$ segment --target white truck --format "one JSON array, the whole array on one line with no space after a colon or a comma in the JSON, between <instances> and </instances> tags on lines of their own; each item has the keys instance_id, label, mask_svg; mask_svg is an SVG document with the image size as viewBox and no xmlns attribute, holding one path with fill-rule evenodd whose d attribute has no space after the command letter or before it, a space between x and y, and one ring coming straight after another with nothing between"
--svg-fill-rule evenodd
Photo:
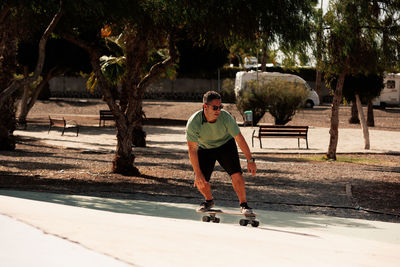
<instances>
[{"instance_id":1,"label":"white truck","mask_svg":"<svg viewBox=\"0 0 400 267\"><path fill-rule=\"evenodd\" d=\"M372 101L374 106L386 107L387 106L396 106L400 105L400 73L390 73L385 75L384 80L384 88L381 92L380 96L376 98Z\"/></svg>"},{"instance_id":2,"label":"white truck","mask_svg":"<svg viewBox=\"0 0 400 267\"><path fill-rule=\"evenodd\" d=\"M308 98L305 103L305 107L312 108L316 105L320 104L319 98L317 94L308 84L305 80L298 76L294 75L275 72L262 72L250 71L248 72L242 71L236 73L235 86L235 95L238 96L240 90L244 88L246 80L247 81L261 79L265 80L276 79L280 79L290 81L295 81L303 84L310 90Z\"/></svg>"}]
</instances>

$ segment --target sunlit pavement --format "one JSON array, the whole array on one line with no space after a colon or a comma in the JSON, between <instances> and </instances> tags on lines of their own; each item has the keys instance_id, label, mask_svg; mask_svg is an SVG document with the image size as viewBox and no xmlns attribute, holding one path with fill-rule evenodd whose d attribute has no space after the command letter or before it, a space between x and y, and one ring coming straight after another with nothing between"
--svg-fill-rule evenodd
<instances>
[{"instance_id":1,"label":"sunlit pavement","mask_svg":"<svg viewBox=\"0 0 400 267\"><path fill-rule=\"evenodd\" d=\"M102 128L104 127L83 127L78 136L72 131L67 132L62 136L60 130L52 130L49 134L47 127L36 127L32 126L25 130L14 131L16 136L34 137L48 144L70 148L77 148L86 150L114 152L117 143L116 136L116 131L114 127ZM308 134L309 149L306 149L306 145L305 140L300 140L300 149L298 146L298 140L294 138L262 138L262 148L260 148L259 139L254 139L254 148L252 145L252 133L255 128L251 127L241 127L241 131L253 153L327 153L330 137L328 128L310 127ZM361 129L339 129L339 140L337 148L337 153L400 153L400 131L369 130L370 140L370 149L364 149L364 139ZM146 150L162 150L170 153L187 151L187 144L185 138L185 127L181 126L153 126L149 125L144 127L147 135L147 145ZM139 150L142 148L134 148Z\"/></svg>"},{"instance_id":2,"label":"sunlit pavement","mask_svg":"<svg viewBox=\"0 0 400 267\"><path fill-rule=\"evenodd\" d=\"M397 266L400 261L400 224L322 216L314 216L295 213L288 213L256 210L261 224L258 228L238 226L239 217L230 215L221 216L221 224L200 222L201 215L195 212L195 205L182 203L173 203L137 200L127 200L68 195L0 190L0 261L2 266L177 266L302 266Z\"/></svg>"}]
</instances>

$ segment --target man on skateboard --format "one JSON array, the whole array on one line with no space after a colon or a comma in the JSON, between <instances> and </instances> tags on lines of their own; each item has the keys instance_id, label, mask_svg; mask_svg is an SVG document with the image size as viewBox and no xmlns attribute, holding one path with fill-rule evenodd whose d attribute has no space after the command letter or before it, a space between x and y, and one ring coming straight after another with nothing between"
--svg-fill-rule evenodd
<instances>
[{"instance_id":1,"label":"man on skateboard","mask_svg":"<svg viewBox=\"0 0 400 267\"><path fill-rule=\"evenodd\" d=\"M194 183L205 199L198 209L198 211L206 211L210 209L214 206L214 202L209 181L215 165L216 160L220 164L231 177L232 181L233 187L239 199L240 205L240 209L243 214L253 214L252 209L248 206L246 198L245 186L236 143L247 158L247 166L248 172L255 176L257 168L248 146L234 118L227 112L222 109L221 98L220 94L214 91L209 91L203 95L203 108L192 115L189 119L186 126L186 136L188 147L190 161L194 170L195 175L195 179Z\"/></svg>"}]
</instances>

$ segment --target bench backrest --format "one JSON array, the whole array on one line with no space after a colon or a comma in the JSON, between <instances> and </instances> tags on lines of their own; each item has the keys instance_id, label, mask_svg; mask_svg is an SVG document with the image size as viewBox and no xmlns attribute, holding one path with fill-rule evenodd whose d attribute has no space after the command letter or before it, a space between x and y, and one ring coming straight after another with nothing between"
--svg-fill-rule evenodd
<instances>
[{"instance_id":1,"label":"bench backrest","mask_svg":"<svg viewBox=\"0 0 400 267\"><path fill-rule=\"evenodd\" d=\"M65 126L66 124L66 122L64 118L62 119L57 119L51 118L49 115L50 124L55 125L61 125Z\"/></svg>"},{"instance_id":2,"label":"bench backrest","mask_svg":"<svg viewBox=\"0 0 400 267\"><path fill-rule=\"evenodd\" d=\"M108 110L101 110L99 111L100 113L100 117L103 118L114 118L113 113L112 115L112 111Z\"/></svg>"},{"instance_id":3,"label":"bench backrest","mask_svg":"<svg viewBox=\"0 0 400 267\"><path fill-rule=\"evenodd\" d=\"M292 135L305 135L306 137L308 130L308 126L283 126L271 125L265 126L267 125L262 125L260 126L259 127L259 135L262 136L267 136L273 134L278 134L278 132L281 136L283 134Z\"/></svg>"}]
</instances>

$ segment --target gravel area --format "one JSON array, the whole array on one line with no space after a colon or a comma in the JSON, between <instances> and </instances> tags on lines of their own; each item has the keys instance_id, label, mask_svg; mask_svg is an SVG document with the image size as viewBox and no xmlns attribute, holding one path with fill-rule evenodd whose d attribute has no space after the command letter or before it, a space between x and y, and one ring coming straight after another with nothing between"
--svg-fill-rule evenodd
<instances>
[{"instance_id":1,"label":"gravel area","mask_svg":"<svg viewBox=\"0 0 400 267\"><path fill-rule=\"evenodd\" d=\"M322 155L298 154L261 154L257 156L259 172L255 178L245 174L247 188L248 200L255 209L264 209L377 220L400 222L400 154L355 154L341 155L337 162L323 160ZM136 152L136 163L143 175L137 178L110 173L113 154L50 146L32 138L19 137L16 151L8 152L0 151L0 188L68 193L120 198L158 200L163 201L197 203L202 199L193 185L193 173L186 153L174 150L169 153L143 150ZM34 124L45 123L49 114L64 116L68 119L77 119L81 125L98 125L98 110L107 108L105 104L97 100L75 101L40 101L33 109L27 120ZM183 121L200 107L200 103L146 101L144 107L147 117ZM217 205L238 206L237 199L232 188L230 179L218 165L212 179L212 187ZM323 127L329 127L329 107L322 106L311 110L302 110L295 117L291 123ZM400 109L393 109L375 111L376 129L396 131L400 131ZM341 111L341 127L359 127L347 123L351 108L343 107ZM239 116L233 106L227 106L235 116ZM271 119L266 116L263 120L267 122ZM246 167L243 160L241 166Z\"/></svg>"}]
</instances>

